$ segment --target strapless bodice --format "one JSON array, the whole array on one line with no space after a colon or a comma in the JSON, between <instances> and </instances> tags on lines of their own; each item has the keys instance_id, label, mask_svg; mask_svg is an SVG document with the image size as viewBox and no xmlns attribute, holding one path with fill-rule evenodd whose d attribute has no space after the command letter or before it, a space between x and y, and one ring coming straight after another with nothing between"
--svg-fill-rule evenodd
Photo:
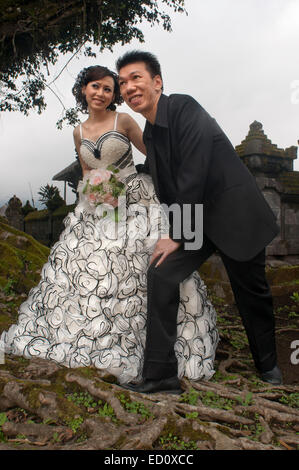
<instances>
[{"instance_id":1,"label":"strapless bodice","mask_svg":"<svg viewBox=\"0 0 299 470\"><path fill-rule=\"evenodd\" d=\"M131 143L127 137L121 133L115 130L111 130L100 136L95 142L82 137L80 151L81 157L84 161L91 169L102 168L106 168L111 165L112 165L119 170L119 176L125 178L132 174L136 174L136 171L133 160L132 149Z\"/></svg>"}]
</instances>

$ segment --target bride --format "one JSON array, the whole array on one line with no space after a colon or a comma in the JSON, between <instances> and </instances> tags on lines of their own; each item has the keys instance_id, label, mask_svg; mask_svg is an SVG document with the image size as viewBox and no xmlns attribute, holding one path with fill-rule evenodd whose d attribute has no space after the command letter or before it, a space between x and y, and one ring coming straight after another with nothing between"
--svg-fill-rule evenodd
<instances>
[{"instance_id":1,"label":"bride","mask_svg":"<svg viewBox=\"0 0 299 470\"><path fill-rule=\"evenodd\" d=\"M73 93L82 112L88 112L88 119L74 129L74 139L84 178L78 185L79 201L73 213L69 213L64 221L65 227L58 242L52 247L47 263L43 267L39 284L30 291L28 299L20 306L18 322L0 337L6 354L22 355L27 358L39 357L54 361L71 368L89 366L104 370L118 378L119 384L141 380L146 331L147 300L146 295L147 267L157 239L168 229L160 207L149 175L137 174L133 159L131 143L145 155L141 129L128 113L116 113L116 105L122 103L116 74L105 67L93 66L81 70L73 88ZM214 360L218 337L216 326L216 313L206 294L206 287L197 273L193 273L180 287L180 304L178 313L176 350L179 377L185 376L191 380L208 379L214 374ZM93 174L108 168L116 180L124 185L126 192L117 211L126 215L118 221L111 198L96 206L86 188Z\"/></svg>"}]
</instances>

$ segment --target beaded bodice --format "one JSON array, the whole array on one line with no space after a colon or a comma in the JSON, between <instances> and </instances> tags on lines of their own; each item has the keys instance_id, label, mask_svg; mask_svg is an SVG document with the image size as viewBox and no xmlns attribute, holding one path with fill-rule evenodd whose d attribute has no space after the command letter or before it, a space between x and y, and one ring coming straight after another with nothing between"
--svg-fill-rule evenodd
<instances>
[{"instance_id":1,"label":"beaded bodice","mask_svg":"<svg viewBox=\"0 0 299 470\"><path fill-rule=\"evenodd\" d=\"M120 170L119 175L121 177L126 177L137 172L134 165L131 144L128 138L120 132L116 130L117 124L117 113L116 115L114 129L105 133L98 138L95 142L84 137L82 133L82 126L80 125L81 142L80 151L81 157L88 166L93 169L98 168L106 168L111 165Z\"/></svg>"}]
</instances>

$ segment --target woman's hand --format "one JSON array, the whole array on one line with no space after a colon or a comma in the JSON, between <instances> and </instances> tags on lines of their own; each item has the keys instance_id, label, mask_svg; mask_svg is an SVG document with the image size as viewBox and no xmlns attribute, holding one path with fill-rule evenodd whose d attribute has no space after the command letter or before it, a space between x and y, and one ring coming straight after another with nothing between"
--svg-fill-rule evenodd
<instances>
[{"instance_id":1,"label":"woman's hand","mask_svg":"<svg viewBox=\"0 0 299 470\"><path fill-rule=\"evenodd\" d=\"M150 264L152 264L156 258L160 257L158 261L155 266L156 267L157 267L166 259L168 255L177 250L181 245L182 244L173 240L169 237L168 236L164 236L156 243L155 248L150 260Z\"/></svg>"}]
</instances>

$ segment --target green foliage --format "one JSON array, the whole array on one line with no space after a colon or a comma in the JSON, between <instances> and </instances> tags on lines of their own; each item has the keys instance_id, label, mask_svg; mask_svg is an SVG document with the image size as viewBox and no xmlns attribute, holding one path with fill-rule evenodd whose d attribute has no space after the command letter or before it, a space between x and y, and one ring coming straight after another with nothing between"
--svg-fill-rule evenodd
<instances>
[{"instance_id":1,"label":"green foliage","mask_svg":"<svg viewBox=\"0 0 299 470\"><path fill-rule=\"evenodd\" d=\"M66 420L66 422L67 426L72 430L75 435L79 429L81 425L84 421L84 418L80 416L72 418L68 420Z\"/></svg>"},{"instance_id":2,"label":"green foliage","mask_svg":"<svg viewBox=\"0 0 299 470\"><path fill-rule=\"evenodd\" d=\"M238 403L244 406L248 406L252 404L252 398L253 394L249 391L244 398L240 397L236 397L236 400L224 398L212 391L202 392L197 391L191 388L188 392L184 392L180 397L180 401L194 406L198 404L198 399L200 399L201 403L205 406L213 408L218 408L227 410L231 410ZM195 412L187 415L186 414L186 418L195 418L199 415Z\"/></svg>"},{"instance_id":3,"label":"green foliage","mask_svg":"<svg viewBox=\"0 0 299 470\"><path fill-rule=\"evenodd\" d=\"M113 409L111 405L107 403L104 403L103 407L98 410L98 415L102 417L109 417L113 422L117 422L117 418L116 417Z\"/></svg>"},{"instance_id":4,"label":"green foliage","mask_svg":"<svg viewBox=\"0 0 299 470\"><path fill-rule=\"evenodd\" d=\"M9 296L17 294L28 293L31 288L37 284L40 278L40 269L47 260L50 249L42 245L35 240L29 235L10 226L0 222L0 237L4 234L0 243L0 289L5 295Z\"/></svg>"},{"instance_id":5,"label":"green foliage","mask_svg":"<svg viewBox=\"0 0 299 470\"><path fill-rule=\"evenodd\" d=\"M190 419L194 419L198 418L199 414L198 416L198 412L192 412L190 413L186 413L185 418L188 419L188 418Z\"/></svg>"},{"instance_id":6,"label":"green foliage","mask_svg":"<svg viewBox=\"0 0 299 470\"><path fill-rule=\"evenodd\" d=\"M58 432L54 432L53 435L52 439L53 443L58 443L60 442L60 438Z\"/></svg>"},{"instance_id":7,"label":"green foliage","mask_svg":"<svg viewBox=\"0 0 299 470\"><path fill-rule=\"evenodd\" d=\"M52 212L61 206L65 204L64 201L60 195L59 190L56 186L47 184L46 186L40 188L39 192L37 193L41 196L39 200L41 202L46 206L48 210Z\"/></svg>"},{"instance_id":8,"label":"green foliage","mask_svg":"<svg viewBox=\"0 0 299 470\"><path fill-rule=\"evenodd\" d=\"M233 400L224 398L211 391L206 391L208 392L200 392L200 398L203 404L204 405L213 408L217 408L227 410L232 410L235 403Z\"/></svg>"},{"instance_id":9,"label":"green foliage","mask_svg":"<svg viewBox=\"0 0 299 470\"><path fill-rule=\"evenodd\" d=\"M113 422L117 422L117 420L113 408L109 404L102 401L96 399L86 391L79 392L75 392L67 395L67 400L72 402L79 407L84 407L86 413L86 409L89 412L91 408L95 412L102 417L109 417Z\"/></svg>"},{"instance_id":10,"label":"green foliage","mask_svg":"<svg viewBox=\"0 0 299 470\"><path fill-rule=\"evenodd\" d=\"M109 417L113 422L117 422L117 420L113 408L107 403L105 403L101 400L95 400L86 390L81 392L75 392L67 396L67 399L75 404L80 407L83 407L88 410L93 409L99 416L104 417ZM72 426L76 426L77 421L75 420ZM68 422L68 426L72 428Z\"/></svg>"},{"instance_id":11,"label":"green foliage","mask_svg":"<svg viewBox=\"0 0 299 470\"><path fill-rule=\"evenodd\" d=\"M216 371L212 378L211 377L211 382L220 382L224 380L234 380L238 378L239 377L235 374L224 374L222 373L218 370L216 370Z\"/></svg>"},{"instance_id":12,"label":"green foliage","mask_svg":"<svg viewBox=\"0 0 299 470\"><path fill-rule=\"evenodd\" d=\"M298 302L298 306L293 304L291 305L285 305L277 308L276 311L279 314L286 314L290 319L298 317L299 315L295 310L298 308L299 304ZM295 293L291 296L290 297L292 301L297 303L297 295L296 297L297 292L293 292Z\"/></svg>"},{"instance_id":13,"label":"green foliage","mask_svg":"<svg viewBox=\"0 0 299 470\"><path fill-rule=\"evenodd\" d=\"M143 403L134 401L132 401L124 394L120 394L118 397L122 405L127 412L132 413L139 414L145 419L149 419L149 418L154 416Z\"/></svg>"},{"instance_id":14,"label":"green foliage","mask_svg":"<svg viewBox=\"0 0 299 470\"><path fill-rule=\"evenodd\" d=\"M7 420L7 418L6 413L0 413L0 428Z\"/></svg>"},{"instance_id":15,"label":"green foliage","mask_svg":"<svg viewBox=\"0 0 299 470\"><path fill-rule=\"evenodd\" d=\"M67 396L68 401L73 401L76 405L80 406L81 405L85 407L86 408L94 408L102 404L102 402L100 401L96 402L92 396L87 392L83 392L76 392Z\"/></svg>"},{"instance_id":16,"label":"green foliage","mask_svg":"<svg viewBox=\"0 0 299 470\"><path fill-rule=\"evenodd\" d=\"M279 400L280 402L288 406L290 406L299 409L299 392L296 392L292 393L288 394L290 395L284 394Z\"/></svg>"},{"instance_id":17,"label":"green foliage","mask_svg":"<svg viewBox=\"0 0 299 470\"><path fill-rule=\"evenodd\" d=\"M196 405L198 401L199 394L200 393L192 388L187 392L185 392L180 396L179 401L184 402L182 403L187 403L191 405Z\"/></svg>"},{"instance_id":18,"label":"green foliage","mask_svg":"<svg viewBox=\"0 0 299 470\"><path fill-rule=\"evenodd\" d=\"M1 289L4 294L8 296L14 295L15 293L14 287L17 282L15 279L9 278L5 286Z\"/></svg>"},{"instance_id":19,"label":"green foliage","mask_svg":"<svg viewBox=\"0 0 299 470\"><path fill-rule=\"evenodd\" d=\"M31 206L29 202L29 200L27 200L25 205L22 208L22 212L25 218L30 212L36 211L37 209Z\"/></svg>"},{"instance_id":20,"label":"green foliage","mask_svg":"<svg viewBox=\"0 0 299 470\"><path fill-rule=\"evenodd\" d=\"M251 434L248 438L254 441L258 441L260 437L260 436L265 430L265 429L262 425L259 418L260 414L256 413L254 415L254 424L246 425L241 424L240 427L240 429L247 431L247 430L251 432Z\"/></svg>"},{"instance_id":21,"label":"green foliage","mask_svg":"<svg viewBox=\"0 0 299 470\"><path fill-rule=\"evenodd\" d=\"M299 304L299 292L293 292L293 293L290 297L295 303Z\"/></svg>"},{"instance_id":22,"label":"green foliage","mask_svg":"<svg viewBox=\"0 0 299 470\"><path fill-rule=\"evenodd\" d=\"M5 440L6 440L2 430L2 426L7 420L7 418L6 413L2 413L4 412L0 413L0 442L5 442Z\"/></svg>"},{"instance_id":23,"label":"green foliage","mask_svg":"<svg viewBox=\"0 0 299 470\"><path fill-rule=\"evenodd\" d=\"M248 392L245 397L243 400L243 398L238 396L237 399L242 406L250 406L253 402L252 398L253 396L252 392Z\"/></svg>"},{"instance_id":24,"label":"green foliage","mask_svg":"<svg viewBox=\"0 0 299 470\"><path fill-rule=\"evenodd\" d=\"M60 55L70 53L74 55L81 53L88 57L97 57L90 44L95 45L100 53L105 49L112 50L114 45L118 43L125 44L134 39L144 42L143 32L136 26L143 21L148 22L152 26L161 24L164 30L171 31L171 20L169 14L159 7L157 0L70 0L66 2L58 2L54 0L2 0L0 14L0 34L1 38L0 59L1 66L0 83L0 94L4 97L0 101L0 111L20 111L26 115L34 108L40 114L46 107L44 95L45 88L49 89L57 96L51 85L56 78L48 83L46 78L49 74L49 66L55 65ZM170 8L175 12L184 12L184 0L160 0L161 6ZM71 125L75 125L77 121L77 112L76 107L65 111L65 116L56 124L60 129L65 119Z\"/></svg>"},{"instance_id":25,"label":"green foliage","mask_svg":"<svg viewBox=\"0 0 299 470\"><path fill-rule=\"evenodd\" d=\"M186 442L178 437L178 436L174 435L171 433L168 434L160 437L159 441L161 446L163 450L168 450L172 449L179 450L194 450L198 449L198 448L195 441L190 441Z\"/></svg>"}]
</instances>

